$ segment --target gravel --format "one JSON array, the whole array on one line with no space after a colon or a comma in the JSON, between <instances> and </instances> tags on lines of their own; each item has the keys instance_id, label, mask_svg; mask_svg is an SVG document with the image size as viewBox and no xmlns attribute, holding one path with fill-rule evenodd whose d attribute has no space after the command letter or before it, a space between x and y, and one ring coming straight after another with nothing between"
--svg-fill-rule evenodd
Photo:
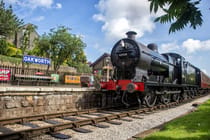
<instances>
[{"instance_id":1,"label":"gravel","mask_svg":"<svg viewBox=\"0 0 210 140\"><path fill-rule=\"evenodd\" d=\"M13 124L11 125L5 125L4 127L8 128L12 130L17 131L29 129L32 127L25 126L18 124Z\"/></svg>"},{"instance_id":2,"label":"gravel","mask_svg":"<svg viewBox=\"0 0 210 140\"><path fill-rule=\"evenodd\" d=\"M102 124L111 126L109 128L101 129L103 128L98 128L91 126L86 126L82 127L93 131L92 133L87 133L85 134L76 132L70 129L67 129L59 132L61 133L72 136L72 138L68 140L126 140L139 133L159 125L169 121L186 113L194 109L195 108L191 105L194 103L201 103L206 101L210 99L210 95L207 95L207 96L197 99L189 103L173 108L165 110L159 111L154 112L156 113L151 114L137 115L142 117L141 118L143 119L139 119L127 118L134 121L130 122L116 120L122 122L122 124L120 125L113 125L106 123L102 123ZM55 138L48 135L44 135L32 139L35 140L41 140L39 139L46 140L59 140Z\"/></svg>"}]
</instances>

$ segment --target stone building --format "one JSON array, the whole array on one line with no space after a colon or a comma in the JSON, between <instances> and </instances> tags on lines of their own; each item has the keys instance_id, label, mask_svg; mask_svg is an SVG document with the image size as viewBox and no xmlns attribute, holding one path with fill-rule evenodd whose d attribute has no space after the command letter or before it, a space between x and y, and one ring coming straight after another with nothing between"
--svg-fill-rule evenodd
<instances>
[{"instance_id":1,"label":"stone building","mask_svg":"<svg viewBox=\"0 0 210 140\"><path fill-rule=\"evenodd\" d=\"M102 80L106 80L110 78L112 71L113 67L111 62L110 55L107 53L105 53L101 56L94 62L90 65L92 67L93 73L99 75Z\"/></svg>"},{"instance_id":2,"label":"stone building","mask_svg":"<svg viewBox=\"0 0 210 140\"><path fill-rule=\"evenodd\" d=\"M18 32L17 32L13 35L11 35L8 39L9 42L13 44L18 48L20 48L22 39L25 31L27 27L28 26L33 24L28 23L30 24L26 24L21 27ZM34 40L39 37L38 33L35 31L30 33L29 44L29 50L33 49L34 47Z\"/></svg>"}]
</instances>

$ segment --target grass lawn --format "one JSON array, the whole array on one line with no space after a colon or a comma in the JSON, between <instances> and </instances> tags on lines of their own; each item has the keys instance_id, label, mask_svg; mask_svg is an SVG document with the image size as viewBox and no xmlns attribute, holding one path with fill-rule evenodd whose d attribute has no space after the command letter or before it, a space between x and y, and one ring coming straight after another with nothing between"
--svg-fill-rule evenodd
<instances>
[{"instance_id":1,"label":"grass lawn","mask_svg":"<svg viewBox=\"0 0 210 140\"><path fill-rule=\"evenodd\" d=\"M163 130L160 131L152 134L147 137L146 137L142 140L210 140L210 100L208 100L208 101L201 105L196 111L185 116L172 121L168 123L164 126Z\"/></svg>"}]
</instances>

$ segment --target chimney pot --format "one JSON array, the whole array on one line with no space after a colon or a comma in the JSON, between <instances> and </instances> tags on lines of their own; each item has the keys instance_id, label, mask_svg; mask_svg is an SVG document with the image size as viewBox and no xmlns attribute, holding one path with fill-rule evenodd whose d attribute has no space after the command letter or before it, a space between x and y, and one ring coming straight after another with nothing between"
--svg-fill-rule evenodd
<instances>
[{"instance_id":1,"label":"chimney pot","mask_svg":"<svg viewBox=\"0 0 210 140\"><path fill-rule=\"evenodd\" d=\"M128 38L134 40L135 40L137 33L134 31L129 31L126 33L127 37Z\"/></svg>"}]
</instances>

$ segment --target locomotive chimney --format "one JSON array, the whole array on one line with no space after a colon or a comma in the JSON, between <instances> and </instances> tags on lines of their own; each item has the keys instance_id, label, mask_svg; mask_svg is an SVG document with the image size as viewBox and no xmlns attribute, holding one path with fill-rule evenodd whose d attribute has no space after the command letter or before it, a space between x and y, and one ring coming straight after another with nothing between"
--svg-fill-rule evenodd
<instances>
[{"instance_id":1,"label":"locomotive chimney","mask_svg":"<svg viewBox=\"0 0 210 140\"><path fill-rule=\"evenodd\" d=\"M148 48L153 51L158 52L158 47L155 43L151 43L147 45Z\"/></svg>"},{"instance_id":2,"label":"locomotive chimney","mask_svg":"<svg viewBox=\"0 0 210 140\"><path fill-rule=\"evenodd\" d=\"M129 31L126 33L127 37L128 38L134 40L135 40L135 38L137 34L137 33L133 31Z\"/></svg>"}]
</instances>

